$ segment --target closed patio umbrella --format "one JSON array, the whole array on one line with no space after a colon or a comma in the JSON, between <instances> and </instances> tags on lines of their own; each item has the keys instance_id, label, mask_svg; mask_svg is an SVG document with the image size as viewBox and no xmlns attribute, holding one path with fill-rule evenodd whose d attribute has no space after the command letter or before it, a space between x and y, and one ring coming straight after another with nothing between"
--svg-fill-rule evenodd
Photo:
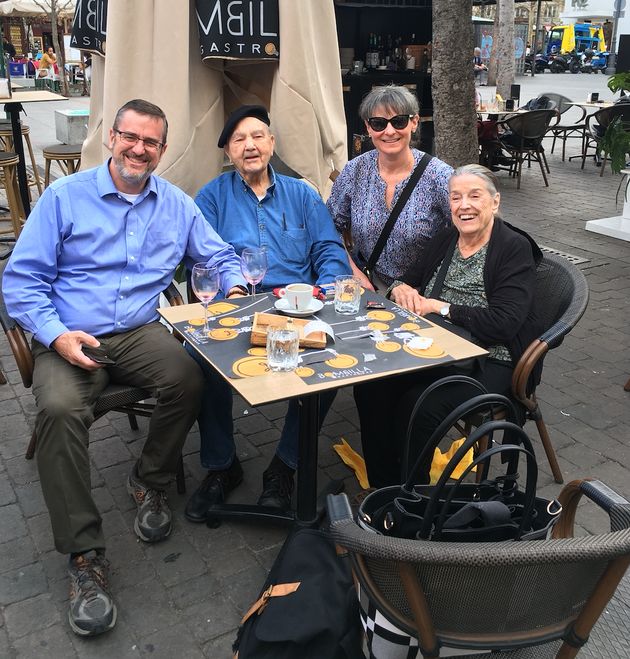
<instances>
[{"instance_id":1,"label":"closed patio umbrella","mask_svg":"<svg viewBox=\"0 0 630 659\"><path fill-rule=\"evenodd\" d=\"M107 154L108 131L117 108L132 98L143 98L160 105L169 119L168 148L157 171L193 196L209 180L220 173L224 154L216 145L226 115L241 104L260 103L269 108L278 156L289 166L324 192L332 172L342 168L346 160L346 132L333 0L279 0L279 61L251 61L216 59L202 61L199 48L199 32L194 0L189 0L186 11L172 8L174 4L149 0L108 0L105 59L94 55L89 129L83 152L83 168L102 163Z\"/></svg>"}]
</instances>

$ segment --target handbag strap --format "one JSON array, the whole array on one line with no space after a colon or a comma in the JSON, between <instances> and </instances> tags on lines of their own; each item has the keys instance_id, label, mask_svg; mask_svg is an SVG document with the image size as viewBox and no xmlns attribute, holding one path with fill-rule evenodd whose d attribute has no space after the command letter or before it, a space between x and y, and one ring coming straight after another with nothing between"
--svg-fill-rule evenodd
<instances>
[{"instance_id":1,"label":"handbag strap","mask_svg":"<svg viewBox=\"0 0 630 659\"><path fill-rule=\"evenodd\" d=\"M513 403L502 394L486 393L471 398L457 406L437 427L424 446L412 468L408 472L406 480L402 487L405 492L409 493L413 492L413 478L419 467L427 457L431 455L445 434L457 421L466 416L485 410L493 411L496 407L505 409L508 422L517 419L516 413ZM421 406L417 402L409 421L406 438L406 445L409 446L412 434L414 417ZM465 443L469 448L462 452L462 457L477 440L468 446L468 437Z\"/></svg>"},{"instance_id":2,"label":"handbag strap","mask_svg":"<svg viewBox=\"0 0 630 659\"><path fill-rule=\"evenodd\" d=\"M425 296L428 298L435 299L439 299L448 269L451 263L452 259L458 239L458 235L456 235L451 242L443 259L434 284L431 293Z\"/></svg>"},{"instance_id":3,"label":"handbag strap","mask_svg":"<svg viewBox=\"0 0 630 659\"><path fill-rule=\"evenodd\" d=\"M514 456L523 451L527 458L527 475L526 496L531 497L531 505L524 512L525 523L529 523L533 509L537 478L537 466L531 441L526 433L516 424L506 421L491 421L481 425L472 433L468 436L452 457L435 485L425 512L423 524L418 534L418 538L428 538L447 482L455 469L470 449L485 435L490 435L498 430L509 431L511 436L518 438L523 447L513 444L505 444L489 449L477 457L464 471L457 483L458 486L468 472L476 465L487 460L496 453L503 452L510 450ZM508 475L516 476L517 463L511 460L508 469ZM445 497L450 501L451 497Z\"/></svg>"},{"instance_id":4,"label":"handbag strap","mask_svg":"<svg viewBox=\"0 0 630 659\"><path fill-rule=\"evenodd\" d=\"M534 453L520 446L508 444L504 444L488 449L474 459L466 468L452 488L450 488L441 508L440 513L434 527L433 537L437 540L447 518L447 513L450 504L458 488L470 471L479 464L490 460L493 455L510 453L518 458L520 453L526 454L527 467L526 482L522 515L518 530L515 537L518 541L523 533L530 530L534 509L538 469ZM509 474L515 478L518 477L515 464ZM427 507L427 517L429 512L431 501Z\"/></svg>"},{"instance_id":5,"label":"handbag strap","mask_svg":"<svg viewBox=\"0 0 630 659\"><path fill-rule=\"evenodd\" d=\"M381 232L365 267L366 271L371 273L383 250L395 223L408 200L413 190L432 158L431 154L425 153L416 166L392 210Z\"/></svg>"}]
</instances>

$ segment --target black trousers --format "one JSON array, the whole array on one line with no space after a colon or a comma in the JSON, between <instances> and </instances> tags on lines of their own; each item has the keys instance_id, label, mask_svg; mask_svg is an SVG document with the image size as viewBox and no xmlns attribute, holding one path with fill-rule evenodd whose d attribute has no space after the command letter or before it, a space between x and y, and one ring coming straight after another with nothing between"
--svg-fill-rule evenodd
<instances>
[{"instance_id":1,"label":"black trousers","mask_svg":"<svg viewBox=\"0 0 630 659\"><path fill-rule=\"evenodd\" d=\"M370 486L381 487L402 483L404 479L401 473L401 465L406 447L405 439L412 410L419 397L429 385L441 378L458 373L463 373L479 381L489 392L509 395L513 369L510 363L487 359L483 365L478 364L472 369L463 370L457 366L436 368L365 383L354 387L354 395L359 415L362 447ZM457 406L479 393L478 389L465 384L456 384L442 390L438 389L430 394L414 419L409 449L409 466L413 465L437 425ZM432 454L416 471L415 483L428 483Z\"/></svg>"}]
</instances>

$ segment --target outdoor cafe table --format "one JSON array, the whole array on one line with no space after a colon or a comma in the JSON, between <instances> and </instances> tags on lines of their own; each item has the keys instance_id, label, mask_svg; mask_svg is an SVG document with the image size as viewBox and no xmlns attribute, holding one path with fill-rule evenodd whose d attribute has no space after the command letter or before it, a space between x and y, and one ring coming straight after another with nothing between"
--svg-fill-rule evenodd
<instances>
[{"instance_id":1,"label":"outdoor cafe table","mask_svg":"<svg viewBox=\"0 0 630 659\"><path fill-rule=\"evenodd\" d=\"M64 101L68 98L48 91L15 91L10 98L0 100L5 106L5 111L10 115L12 127L14 150L19 159L17 167L19 188L26 219L30 213L30 198L29 193L22 136L19 115L22 110L22 105L26 103L52 101Z\"/></svg>"},{"instance_id":2,"label":"outdoor cafe table","mask_svg":"<svg viewBox=\"0 0 630 659\"><path fill-rule=\"evenodd\" d=\"M293 521L309 526L317 520L317 476L319 397L320 392L339 388L402 373L451 364L487 353L484 349L396 305L377 293L363 291L359 313L355 316L336 314L332 299L327 299L322 309L308 320L319 319L331 325L336 337L333 343L329 336L325 349L306 349L300 353L301 363L297 371L284 373L268 371L265 348L251 346L251 330L255 312L276 313L274 306L276 298L269 293L215 302L209 306L211 330L206 338L200 330L203 323L203 309L199 303L158 309L160 314L179 336L183 338L226 379L229 384L252 406L295 398L299 398L299 458L297 492L297 514L254 506L222 505L211 508L210 517L253 517ZM432 345L426 349L411 348L408 342L419 335L433 339ZM383 302L384 309L366 310L366 301ZM392 410L383 410L383 414L391 414Z\"/></svg>"}]
</instances>

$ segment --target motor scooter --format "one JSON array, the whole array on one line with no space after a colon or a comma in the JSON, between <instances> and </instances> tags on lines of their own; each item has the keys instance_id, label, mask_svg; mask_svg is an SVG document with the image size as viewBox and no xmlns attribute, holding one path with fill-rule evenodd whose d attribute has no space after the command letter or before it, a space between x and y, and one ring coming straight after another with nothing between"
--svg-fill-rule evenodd
<instances>
[{"instance_id":1,"label":"motor scooter","mask_svg":"<svg viewBox=\"0 0 630 659\"><path fill-rule=\"evenodd\" d=\"M595 73L599 71L603 74L605 74L608 67L609 52L605 51L598 52L594 52L591 60L591 64L593 72Z\"/></svg>"},{"instance_id":2,"label":"motor scooter","mask_svg":"<svg viewBox=\"0 0 630 659\"><path fill-rule=\"evenodd\" d=\"M581 72L586 73L592 73L592 67L589 61L586 60L586 56L584 52L580 53L573 51L569 54L568 63L568 69L572 74L576 74Z\"/></svg>"},{"instance_id":3,"label":"motor scooter","mask_svg":"<svg viewBox=\"0 0 630 659\"><path fill-rule=\"evenodd\" d=\"M535 56L535 73L543 74L545 70L549 68L550 61L548 57L538 52ZM532 55L527 55L525 61L525 66L524 68L525 72L531 72L532 66Z\"/></svg>"},{"instance_id":4,"label":"motor scooter","mask_svg":"<svg viewBox=\"0 0 630 659\"><path fill-rule=\"evenodd\" d=\"M556 54L550 61L549 69L553 73L561 73L566 72L569 68L568 60L568 56L564 55Z\"/></svg>"}]
</instances>

